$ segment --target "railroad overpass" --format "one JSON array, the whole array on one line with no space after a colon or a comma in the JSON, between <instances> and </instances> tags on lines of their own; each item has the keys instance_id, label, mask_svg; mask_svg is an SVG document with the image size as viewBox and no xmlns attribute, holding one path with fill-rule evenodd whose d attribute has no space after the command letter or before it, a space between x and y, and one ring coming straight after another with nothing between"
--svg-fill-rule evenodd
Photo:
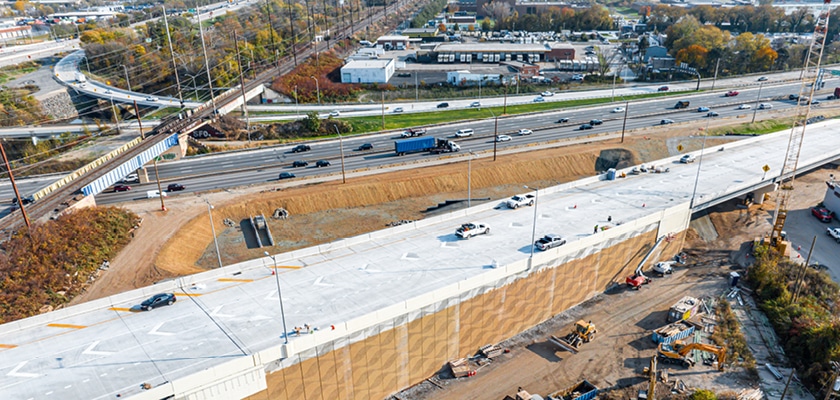
<instances>
[{"instance_id":1,"label":"railroad overpass","mask_svg":"<svg viewBox=\"0 0 840 400\"><path fill-rule=\"evenodd\" d=\"M692 213L740 193L772 190L785 155L789 132L780 132L707 149L694 164L680 164L675 156L653 164L671 168L668 173L647 173L609 180L603 175L540 190L536 209L495 209L502 199L404 225L274 256L280 273L272 277L273 259L261 258L147 287L0 326L0 392L11 398L56 398L217 399L225 398L286 399L383 398L436 372L446 361L475 353L479 346L508 338L624 280L659 240L661 244L647 261L648 265L679 252ZM801 150L800 171L808 170L840 157L840 120L810 125ZM567 245L530 256L533 223L538 236L553 232L567 237ZM174 305L149 312L133 312L146 297L159 292L173 292L180 297ZM488 223L492 232L466 240L456 240L453 229L467 220ZM312 326L312 333L295 333L293 327ZM592 226L607 224L609 229L593 233ZM280 312L277 289L281 289L284 314ZM771 167L765 177L762 166Z\"/></svg>"}]
</instances>

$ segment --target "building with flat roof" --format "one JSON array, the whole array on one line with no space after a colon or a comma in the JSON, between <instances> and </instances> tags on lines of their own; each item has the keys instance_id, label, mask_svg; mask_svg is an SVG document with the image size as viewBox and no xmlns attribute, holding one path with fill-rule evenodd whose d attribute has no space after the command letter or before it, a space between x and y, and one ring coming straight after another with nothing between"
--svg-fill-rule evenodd
<instances>
[{"instance_id":1,"label":"building with flat roof","mask_svg":"<svg viewBox=\"0 0 840 400\"><path fill-rule=\"evenodd\" d=\"M410 38L424 38L433 37L437 36L439 32L437 27L426 27L422 28L410 28L402 30L401 34Z\"/></svg>"},{"instance_id":2,"label":"building with flat roof","mask_svg":"<svg viewBox=\"0 0 840 400\"><path fill-rule=\"evenodd\" d=\"M352 60L345 64L341 69L341 83L387 83L389 79L394 75L396 63L394 59L376 59L374 60Z\"/></svg>"},{"instance_id":3,"label":"building with flat roof","mask_svg":"<svg viewBox=\"0 0 840 400\"><path fill-rule=\"evenodd\" d=\"M539 65L533 64L517 61L505 61L500 63L500 65L507 66L512 69L516 71L520 76L525 77L532 77L539 76L540 69Z\"/></svg>"},{"instance_id":4,"label":"building with flat roof","mask_svg":"<svg viewBox=\"0 0 840 400\"><path fill-rule=\"evenodd\" d=\"M410 37L402 35L386 35L380 37L375 41L376 45L381 45L387 50L403 47L407 49L409 42Z\"/></svg>"},{"instance_id":5,"label":"building with flat roof","mask_svg":"<svg viewBox=\"0 0 840 400\"><path fill-rule=\"evenodd\" d=\"M458 62L469 63L473 62L496 63L504 61L519 61L532 63L546 60L545 56L549 51L549 46L542 44L519 44L497 43L447 43L437 45L432 52L432 60L436 60L440 63L451 63Z\"/></svg>"}]
</instances>

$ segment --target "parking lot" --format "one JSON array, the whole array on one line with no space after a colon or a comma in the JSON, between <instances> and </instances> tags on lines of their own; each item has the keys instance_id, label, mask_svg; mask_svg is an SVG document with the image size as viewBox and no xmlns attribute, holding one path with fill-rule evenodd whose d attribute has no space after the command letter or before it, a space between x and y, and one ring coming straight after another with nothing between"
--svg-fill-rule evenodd
<instances>
[{"instance_id":1,"label":"parking lot","mask_svg":"<svg viewBox=\"0 0 840 400\"><path fill-rule=\"evenodd\" d=\"M829 174L837 173L833 165L808 174L808 179L797 180L794 197L803 197L799 200L809 200L810 207L804 208L798 208L789 212L785 227L786 232L795 252L800 254L802 262L807 258L812 241L816 236L816 241L810 261L811 265L825 266L833 281L840 282L840 264L836 260L840 259L840 245L832 238L826 235L826 227L840 227L840 222L834 217L830 223L822 222L812 215L810 208L822 201L827 189L825 182L830 179ZM839 213L840 210L831 210Z\"/></svg>"}]
</instances>

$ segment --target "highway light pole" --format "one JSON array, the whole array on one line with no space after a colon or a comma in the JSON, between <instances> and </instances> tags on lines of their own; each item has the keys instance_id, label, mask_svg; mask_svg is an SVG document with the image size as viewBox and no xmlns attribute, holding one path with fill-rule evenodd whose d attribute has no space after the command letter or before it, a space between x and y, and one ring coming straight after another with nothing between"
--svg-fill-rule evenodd
<instances>
[{"instance_id":1,"label":"highway light pole","mask_svg":"<svg viewBox=\"0 0 840 400\"><path fill-rule=\"evenodd\" d=\"M524 188L535 191L534 212L533 222L532 227L532 233L530 253L528 265L529 270L532 268L535 243L535 237L537 218L537 209L539 204L538 199L539 192L539 188L532 188L526 185Z\"/></svg>"},{"instance_id":2,"label":"highway light pole","mask_svg":"<svg viewBox=\"0 0 840 400\"><path fill-rule=\"evenodd\" d=\"M123 69L124 69L127 86L129 91L132 91L128 73L127 68L125 65L121 65Z\"/></svg>"},{"instance_id":3,"label":"highway light pole","mask_svg":"<svg viewBox=\"0 0 840 400\"><path fill-rule=\"evenodd\" d=\"M468 161L468 208L472 207L471 206L471 160L477 155L471 151L468 151L469 156Z\"/></svg>"},{"instance_id":4,"label":"highway light pole","mask_svg":"<svg viewBox=\"0 0 840 400\"><path fill-rule=\"evenodd\" d=\"M754 123L756 118L756 114L759 107L760 97L762 89L764 82L761 82L759 86L758 94L756 99L756 103L755 105L751 123Z\"/></svg>"},{"instance_id":5,"label":"highway light pole","mask_svg":"<svg viewBox=\"0 0 840 400\"><path fill-rule=\"evenodd\" d=\"M494 124L494 139L493 144L494 142L493 151L493 161L496 161L497 155L498 132L498 118L492 110L491 108L487 108L488 112L489 110L493 116L495 121Z\"/></svg>"},{"instance_id":6,"label":"highway light pole","mask_svg":"<svg viewBox=\"0 0 840 400\"><path fill-rule=\"evenodd\" d=\"M243 103L242 106L242 111L245 117L246 121L246 127L248 138L248 142L251 143L250 120L248 112L246 105L247 101L244 79L244 75L242 69L242 63L239 49L238 44L238 38L235 30L233 30L233 34L236 51L238 70L239 74L240 88Z\"/></svg>"},{"instance_id":7,"label":"highway light pole","mask_svg":"<svg viewBox=\"0 0 840 400\"><path fill-rule=\"evenodd\" d=\"M177 65L175 61L174 52L171 40L168 23L167 19L165 6L162 5L163 15L169 48L177 87L181 108L183 108L184 104L179 76L178 73L178 69Z\"/></svg>"},{"instance_id":8,"label":"highway light pole","mask_svg":"<svg viewBox=\"0 0 840 400\"><path fill-rule=\"evenodd\" d=\"M624 115L622 129L621 139L620 143L624 143L624 141L626 126L627 117L629 109L629 101L626 101L625 104L624 111Z\"/></svg>"},{"instance_id":9,"label":"highway light pole","mask_svg":"<svg viewBox=\"0 0 840 400\"><path fill-rule=\"evenodd\" d=\"M283 328L283 336L285 340L285 344L289 344L288 335L288 330L286 326L285 315L283 305L282 296L279 278L279 274L277 271L277 262L275 256L270 255L266 250L264 254L272 259L274 264L273 276L274 274L278 291L278 296L280 305L281 317Z\"/></svg>"},{"instance_id":10,"label":"highway light pole","mask_svg":"<svg viewBox=\"0 0 840 400\"><path fill-rule=\"evenodd\" d=\"M212 214L212 209L215 207L205 198L204 200L208 207L208 213L210 222L211 230L213 237L215 249L216 250L219 267L222 270L223 266L220 254L217 238L215 229Z\"/></svg>"},{"instance_id":11,"label":"highway light pole","mask_svg":"<svg viewBox=\"0 0 840 400\"><path fill-rule=\"evenodd\" d=\"M201 13L198 11L197 15L201 41L204 58L205 67L208 80L208 87L210 91L211 98L211 102L213 109L213 117L211 118L216 118L217 110L215 101L215 97L212 85L212 80L210 68L206 50L206 46L203 32L203 28L201 20Z\"/></svg>"},{"instance_id":12,"label":"highway light pole","mask_svg":"<svg viewBox=\"0 0 840 400\"><path fill-rule=\"evenodd\" d=\"M342 135L341 135L339 130L337 124L333 124L334 128L336 131L338 135L340 143L341 166L342 170L342 184L346 183L345 163L344 160L343 139Z\"/></svg>"},{"instance_id":13,"label":"highway light pole","mask_svg":"<svg viewBox=\"0 0 840 400\"><path fill-rule=\"evenodd\" d=\"M695 198L699 181L699 177L701 170L707 135L707 131L712 117L708 117L706 126L703 131L703 138L700 156L697 161L698 164L696 173L694 186L690 202L690 210L694 207L695 202Z\"/></svg>"},{"instance_id":14,"label":"highway light pole","mask_svg":"<svg viewBox=\"0 0 840 400\"><path fill-rule=\"evenodd\" d=\"M319 85L319 80L313 75L309 77L314 80L316 84L316 91L318 104L321 105L321 101Z\"/></svg>"}]
</instances>

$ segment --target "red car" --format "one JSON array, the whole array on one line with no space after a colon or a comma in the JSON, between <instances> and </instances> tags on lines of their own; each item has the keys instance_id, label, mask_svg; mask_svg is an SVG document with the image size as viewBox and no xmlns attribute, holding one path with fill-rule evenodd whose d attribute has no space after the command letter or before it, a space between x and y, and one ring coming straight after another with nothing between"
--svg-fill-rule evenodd
<instances>
[{"instance_id":1,"label":"red car","mask_svg":"<svg viewBox=\"0 0 840 400\"><path fill-rule=\"evenodd\" d=\"M822 222L831 222L833 213L829 210L824 207L815 207L811 209L812 215Z\"/></svg>"},{"instance_id":2,"label":"red car","mask_svg":"<svg viewBox=\"0 0 840 400\"><path fill-rule=\"evenodd\" d=\"M738 95L740 93L737 91L729 91L723 96L728 97L733 97Z\"/></svg>"},{"instance_id":3,"label":"red car","mask_svg":"<svg viewBox=\"0 0 840 400\"><path fill-rule=\"evenodd\" d=\"M658 88L658 91L662 92L670 90L668 86L662 86Z\"/></svg>"},{"instance_id":4,"label":"red car","mask_svg":"<svg viewBox=\"0 0 840 400\"><path fill-rule=\"evenodd\" d=\"M121 184L119 184L114 186L114 192L119 192L130 191L131 189L131 187L127 185Z\"/></svg>"}]
</instances>

